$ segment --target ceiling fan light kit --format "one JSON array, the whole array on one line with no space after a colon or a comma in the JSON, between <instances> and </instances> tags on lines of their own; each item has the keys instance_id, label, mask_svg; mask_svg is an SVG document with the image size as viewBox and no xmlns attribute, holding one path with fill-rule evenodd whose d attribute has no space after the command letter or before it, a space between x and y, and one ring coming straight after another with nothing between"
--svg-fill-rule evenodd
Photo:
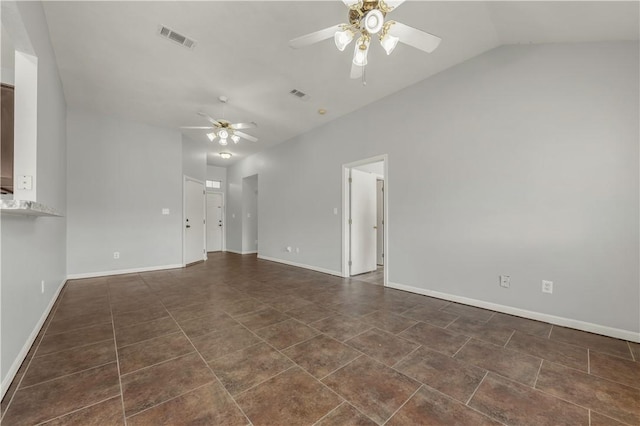
<instances>
[{"instance_id":1,"label":"ceiling fan light kit","mask_svg":"<svg viewBox=\"0 0 640 426\"><path fill-rule=\"evenodd\" d=\"M226 159L228 159L232 157L232 154L228 152L220 152L219 154L221 158Z\"/></svg>"},{"instance_id":2,"label":"ceiling fan light kit","mask_svg":"<svg viewBox=\"0 0 640 426\"><path fill-rule=\"evenodd\" d=\"M392 20L385 22L386 15L402 4L405 0L342 0L349 9L348 16L348 24L340 24L293 39L288 44L293 48L301 48L324 40L333 37L337 48L342 51L358 36L352 62L351 78L363 77L363 84L366 84L364 80L364 68L367 64L367 59L371 36L378 34L379 41L387 55L391 54L399 42L404 43L420 50L430 53L437 48L441 40L436 36Z\"/></svg>"},{"instance_id":3,"label":"ceiling fan light kit","mask_svg":"<svg viewBox=\"0 0 640 426\"><path fill-rule=\"evenodd\" d=\"M259 140L253 136L252 136L240 131L240 129L246 129L258 127L255 122L245 123L231 123L223 119L215 119L202 112L198 112L199 115L207 120L212 125L207 127L199 126L192 126L180 127L183 129L205 129L211 131L205 135L212 142L217 138L219 138L218 143L222 146L228 145L228 139L230 139L236 144L240 142L241 138L254 142ZM224 116L224 106L228 102L228 98L225 96L221 96L217 99L223 104L223 118Z\"/></svg>"}]
</instances>

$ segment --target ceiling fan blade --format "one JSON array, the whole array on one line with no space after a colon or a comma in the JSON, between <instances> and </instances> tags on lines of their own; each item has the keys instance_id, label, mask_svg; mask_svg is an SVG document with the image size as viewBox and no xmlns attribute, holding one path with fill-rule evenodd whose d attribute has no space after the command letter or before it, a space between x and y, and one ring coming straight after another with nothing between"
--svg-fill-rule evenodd
<instances>
[{"instance_id":1,"label":"ceiling fan blade","mask_svg":"<svg viewBox=\"0 0 640 426\"><path fill-rule=\"evenodd\" d=\"M255 122L251 122L249 123L240 123L230 124L229 128L230 127L235 130L246 129L253 128L257 127L257 124Z\"/></svg>"},{"instance_id":2,"label":"ceiling fan blade","mask_svg":"<svg viewBox=\"0 0 640 426\"><path fill-rule=\"evenodd\" d=\"M200 130L209 129L214 129L214 127L208 126L182 126L181 129L202 129Z\"/></svg>"},{"instance_id":3,"label":"ceiling fan blade","mask_svg":"<svg viewBox=\"0 0 640 426\"><path fill-rule=\"evenodd\" d=\"M386 5L389 11L393 11L394 10L406 1L404 0L385 0L384 2Z\"/></svg>"},{"instance_id":4,"label":"ceiling fan blade","mask_svg":"<svg viewBox=\"0 0 640 426\"><path fill-rule=\"evenodd\" d=\"M306 35L295 38L289 41L289 46L294 49L305 47L312 44L334 37L335 33L341 29L342 23L334 26L317 31Z\"/></svg>"},{"instance_id":5,"label":"ceiling fan blade","mask_svg":"<svg viewBox=\"0 0 640 426\"><path fill-rule=\"evenodd\" d=\"M418 49L429 53L433 52L438 46L442 39L436 36L398 22L395 22L390 28L389 33L394 36L399 37L399 41Z\"/></svg>"},{"instance_id":6,"label":"ceiling fan blade","mask_svg":"<svg viewBox=\"0 0 640 426\"><path fill-rule=\"evenodd\" d=\"M252 136L242 132L238 131L234 131L234 134L248 140L252 142L257 142L258 140L258 139Z\"/></svg>"},{"instance_id":7,"label":"ceiling fan blade","mask_svg":"<svg viewBox=\"0 0 640 426\"><path fill-rule=\"evenodd\" d=\"M209 116L202 112L198 112L197 114L203 117L207 120L213 124L217 127L220 127L221 125L220 123Z\"/></svg>"}]
</instances>

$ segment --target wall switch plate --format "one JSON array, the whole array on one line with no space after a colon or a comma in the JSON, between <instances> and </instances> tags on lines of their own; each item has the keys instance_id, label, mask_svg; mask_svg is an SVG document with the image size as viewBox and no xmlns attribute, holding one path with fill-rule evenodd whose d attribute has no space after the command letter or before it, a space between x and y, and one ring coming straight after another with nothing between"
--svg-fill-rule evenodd
<instances>
[{"instance_id":1,"label":"wall switch plate","mask_svg":"<svg viewBox=\"0 0 640 426\"><path fill-rule=\"evenodd\" d=\"M163 208L162 211L162 215L169 215L170 213L170 209L168 208Z\"/></svg>"},{"instance_id":2,"label":"wall switch plate","mask_svg":"<svg viewBox=\"0 0 640 426\"><path fill-rule=\"evenodd\" d=\"M28 175L20 175L16 184L18 190L32 190L33 185L32 183L33 179L32 176Z\"/></svg>"},{"instance_id":3,"label":"wall switch plate","mask_svg":"<svg viewBox=\"0 0 640 426\"><path fill-rule=\"evenodd\" d=\"M553 283L552 281L542 280L542 292L545 293L549 293L549 294L553 293Z\"/></svg>"},{"instance_id":4,"label":"wall switch plate","mask_svg":"<svg viewBox=\"0 0 640 426\"><path fill-rule=\"evenodd\" d=\"M287 246L285 250L290 253L291 251L292 253L292 248L291 246Z\"/></svg>"},{"instance_id":5,"label":"wall switch plate","mask_svg":"<svg viewBox=\"0 0 640 426\"><path fill-rule=\"evenodd\" d=\"M334 215L337 215L338 213L338 208L336 207L334 207L333 212Z\"/></svg>"},{"instance_id":6,"label":"wall switch plate","mask_svg":"<svg viewBox=\"0 0 640 426\"><path fill-rule=\"evenodd\" d=\"M295 249L296 253L300 253L300 249L298 248Z\"/></svg>"},{"instance_id":7,"label":"wall switch plate","mask_svg":"<svg viewBox=\"0 0 640 426\"><path fill-rule=\"evenodd\" d=\"M500 275L499 278L499 282L500 286L506 288L510 288L510 276L506 275Z\"/></svg>"},{"instance_id":8,"label":"wall switch plate","mask_svg":"<svg viewBox=\"0 0 640 426\"><path fill-rule=\"evenodd\" d=\"M113 258L115 259L119 259L120 257L120 253L116 251L116 252L113 253Z\"/></svg>"}]
</instances>

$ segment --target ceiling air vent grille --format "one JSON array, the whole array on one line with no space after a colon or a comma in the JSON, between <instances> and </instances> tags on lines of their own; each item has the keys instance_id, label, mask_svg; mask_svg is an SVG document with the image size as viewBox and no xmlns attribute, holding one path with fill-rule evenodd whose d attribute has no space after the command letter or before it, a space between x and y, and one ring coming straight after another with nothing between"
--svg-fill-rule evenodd
<instances>
[{"instance_id":1,"label":"ceiling air vent grille","mask_svg":"<svg viewBox=\"0 0 640 426\"><path fill-rule=\"evenodd\" d=\"M303 100L307 100L311 97L310 96L303 92L296 89L292 89L289 93L295 97L300 99Z\"/></svg>"},{"instance_id":2,"label":"ceiling air vent grille","mask_svg":"<svg viewBox=\"0 0 640 426\"><path fill-rule=\"evenodd\" d=\"M197 42L167 27L161 25L159 28L159 35L170 40L175 42L189 49L193 49Z\"/></svg>"}]
</instances>

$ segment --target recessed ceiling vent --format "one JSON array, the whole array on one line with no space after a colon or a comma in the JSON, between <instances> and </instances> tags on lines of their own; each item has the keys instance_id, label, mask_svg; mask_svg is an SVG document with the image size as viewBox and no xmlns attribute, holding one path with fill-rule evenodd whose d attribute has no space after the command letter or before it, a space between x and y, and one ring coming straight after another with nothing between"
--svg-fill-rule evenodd
<instances>
[{"instance_id":1,"label":"recessed ceiling vent","mask_svg":"<svg viewBox=\"0 0 640 426\"><path fill-rule=\"evenodd\" d=\"M196 46L196 41L189 38L167 27L160 25L158 31L159 35L170 40L179 44L188 49L192 49Z\"/></svg>"},{"instance_id":2,"label":"recessed ceiling vent","mask_svg":"<svg viewBox=\"0 0 640 426\"><path fill-rule=\"evenodd\" d=\"M307 100L311 97L310 96L303 92L296 89L292 89L289 93L294 96L302 100Z\"/></svg>"}]
</instances>

